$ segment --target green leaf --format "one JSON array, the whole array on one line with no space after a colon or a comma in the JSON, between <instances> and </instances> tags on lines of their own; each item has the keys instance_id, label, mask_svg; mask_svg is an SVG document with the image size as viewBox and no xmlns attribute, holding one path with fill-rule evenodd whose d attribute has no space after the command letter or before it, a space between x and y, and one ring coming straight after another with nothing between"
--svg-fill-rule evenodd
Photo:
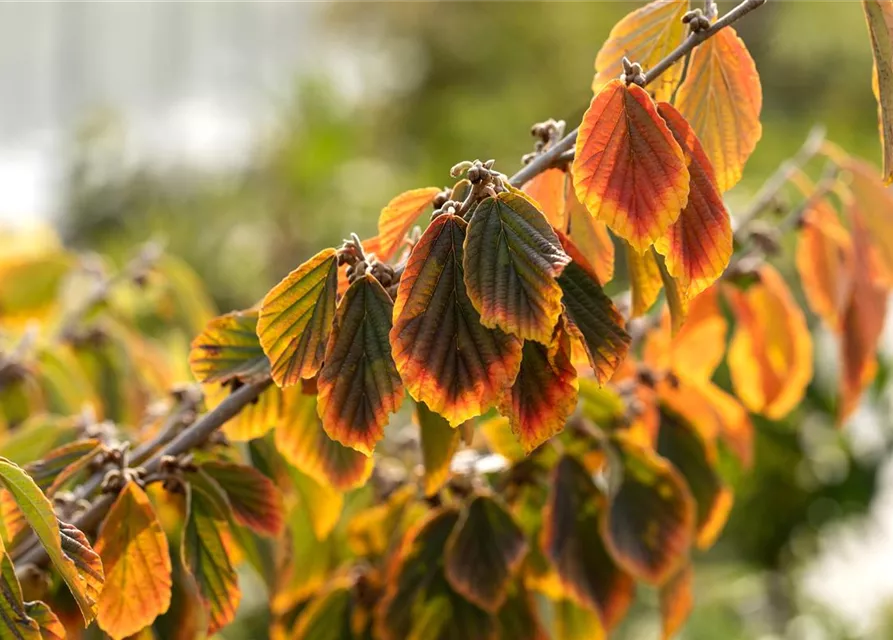
<instances>
[{"instance_id":1,"label":"green leaf","mask_svg":"<svg viewBox=\"0 0 893 640\"><path fill-rule=\"evenodd\" d=\"M562 237L562 243L572 259L557 280L564 294L562 299L571 323L571 330L581 339L599 383L605 383L624 359L628 351L631 339L624 329L623 319L609 297L604 293L595 273L568 238Z\"/></svg>"},{"instance_id":2,"label":"green leaf","mask_svg":"<svg viewBox=\"0 0 893 640\"><path fill-rule=\"evenodd\" d=\"M482 326L480 316L470 300L463 279L463 244L467 224L457 216L445 214L437 217L425 231L413 250L399 284L394 310L394 325L390 337L395 363L411 396L446 419L454 427L490 409L516 377L521 362L521 341L512 335Z\"/></svg>"},{"instance_id":3,"label":"green leaf","mask_svg":"<svg viewBox=\"0 0 893 640\"><path fill-rule=\"evenodd\" d=\"M30 618L24 602L21 587L15 572L15 567L1 542L0 545L0 640L41 640L40 630L37 622Z\"/></svg>"},{"instance_id":4,"label":"green leaf","mask_svg":"<svg viewBox=\"0 0 893 640\"><path fill-rule=\"evenodd\" d=\"M21 468L5 459L0 458L0 481L10 493L30 526L34 531L52 562L68 586L78 605L86 623L90 623L96 615L97 605L104 578L100 559L82 533L73 526L58 520L49 501L36 484Z\"/></svg>"},{"instance_id":5,"label":"green leaf","mask_svg":"<svg viewBox=\"0 0 893 640\"><path fill-rule=\"evenodd\" d=\"M53 449L75 440L81 431L78 425L80 418L75 418L41 414L37 414L30 417L13 431L8 434L0 447L1 456L20 466L42 458Z\"/></svg>"},{"instance_id":6,"label":"green leaf","mask_svg":"<svg viewBox=\"0 0 893 640\"><path fill-rule=\"evenodd\" d=\"M43 491L50 497L68 480L86 467L103 448L101 442L95 439L86 439L74 442L55 449L49 452L38 461L27 465L25 469Z\"/></svg>"},{"instance_id":7,"label":"green leaf","mask_svg":"<svg viewBox=\"0 0 893 640\"><path fill-rule=\"evenodd\" d=\"M430 410L425 404L420 402L416 406L416 414L419 427L420 445L424 470L423 490L427 497L437 493L450 476L450 466L453 456L458 448L460 437L460 429L451 427L444 418Z\"/></svg>"},{"instance_id":8,"label":"green leaf","mask_svg":"<svg viewBox=\"0 0 893 640\"><path fill-rule=\"evenodd\" d=\"M209 322L204 331L192 342L189 358L190 367L197 380L203 383L218 382L222 383L236 379L245 381L265 375L269 370L269 362L259 342L256 331L258 318L258 311L240 311L229 313L215 318Z\"/></svg>"},{"instance_id":9,"label":"green leaf","mask_svg":"<svg viewBox=\"0 0 893 640\"><path fill-rule=\"evenodd\" d=\"M460 518L446 545L445 558L446 575L453 589L471 602L488 611L495 613L502 605L507 595L508 584L517 572L528 548L528 544L523 532L505 508L492 496L479 495L473 498L462 511Z\"/></svg>"},{"instance_id":10,"label":"green leaf","mask_svg":"<svg viewBox=\"0 0 893 640\"><path fill-rule=\"evenodd\" d=\"M181 539L181 559L184 567L192 577L207 615L209 636L214 634L233 620L241 597L236 572L231 563L224 539L229 533L225 512L221 512L219 501L201 489L189 483L186 487L187 516Z\"/></svg>"},{"instance_id":11,"label":"green leaf","mask_svg":"<svg viewBox=\"0 0 893 640\"><path fill-rule=\"evenodd\" d=\"M322 365L327 341L332 329L335 312L337 285L337 255L334 249L329 248L320 252L292 272L266 294L262 303L256 330L262 346L271 363L273 380L282 388L296 384L303 378L311 378L317 374Z\"/></svg>"},{"instance_id":12,"label":"green leaf","mask_svg":"<svg viewBox=\"0 0 893 640\"><path fill-rule=\"evenodd\" d=\"M284 525L282 495L280 491L270 479L252 467L240 464L217 461L206 461L199 468L210 476L226 494L236 522L248 527L261 534L275 537L281 533Z\"/></svg>"},{"instance_id":13,"label":"green leaf","mask_svg":"<svg viewBox=\"0 0 893 640\"><path fill-rule=\"evenodd\" d=\"M352 632L351 625L352 596L350 586L342 580L326 590L311 601L299 616L291 636L303 640L353 640L355 636Z\"/></svg>"},{"instance_id":14,"label":"green leaf","mask_svg":"<svg viewBox=\"0 0 893 640\"><path fill-rule=\"evenodd\" d=\"M376 444L382 437L390 414L398 410L403 399L404 389L392 357L388 336L392 326L393 303L381 284L368 273L350 285L337 309L334 328L326 349L325 362L318 379L318 412L326 432L332 439L370 456Z\"/></svg>"},{"instance_id":15,"label":"green leaf","mask_svg":"<svg viewBox=\"0 0 893 640\"><path fill-rule=\"evenodd\" d=\"M46 604L39 601L25 603L25 609L28 616L37 623L40 631L40 636L41 640L65 640L66 636L65 628L56 616Z\"/></svg>"},{"instance_id":16,"label":"green leaf","mask_svg":"<svg viewBox=\"0 0 893 640\"><path fill-rule=\"evenodd\" d=\"M605 627L612 628L623 618L633 598L635 583L627 573L617 567L608 552L599 532L600 521L605 510L605 500L594 484L587 470L574 458L565 454L554 468L547 505L543 518L543 549L565 587L580 605L599 611Z\"/></svg>"},{"instance_id":17,"label":"green leaf","mask_svg":"<svg viewBox=\"0 0 893 640\"><path fill-rule=\"evenodd\" d=\"M498 619L502 638L514 640L546 640L548 637L543 627L537 611L537 604L531 593L516 583L509 587L507 599L498 612Z\"/></svg>"},{"instance_id":18,"label":"green leaf","mask_svg":"<svg viewBox=\"0 0 893 640\"><path fill-rule=\"evenodd\" d=\"M464 249L464 279L470 299L481 316L481 323L487 328L498 328L526 340L534 340L544 344L549 344L561 310L561 290L555 280L570 261L553 229L541 211L521 192L513 190L483 200L476 208L468 226Z\"/></svg>"}]
</instances>

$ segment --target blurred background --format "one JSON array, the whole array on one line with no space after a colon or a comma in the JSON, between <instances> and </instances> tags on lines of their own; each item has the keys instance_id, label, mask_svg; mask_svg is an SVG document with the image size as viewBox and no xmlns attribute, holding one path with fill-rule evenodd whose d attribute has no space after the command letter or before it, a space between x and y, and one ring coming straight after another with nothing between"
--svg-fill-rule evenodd
<instances>
[{"instance_id":1,"label":"blurred background","mask_svg":"<svg viewBox=\"0 0 893 640\"><path fill-rule=\"evenodd\" d=\"M379 210L391 197L408 188L447 185L449 167L459 160L496 158L498 168L511 175L531 146L530 124L553 116L576 124L589 102L594 57L613 24L640 2L345 3L10 3L0 5L0 228L52 227L68 247L105 253L122 264L140 243L156 238L200 273L221 311L253 305L279 278L322 247L334 245L351 232L373 236ZM835 430L828 409L834 390L832 341L815 327L817 375L804 406L781 425L757 421L756 470L736 478L736 509L717 547L696 559L696 609L682 637L690 639L744 638L808 640L893 637L893 467L891 463L891 399L886 387L891 340L888 333L878 382L846 429ZM774 1L737 24L760 70L764 92L763 135L741 184L727 195L731 211L740 210L780 161L794 153L814 123L824 123L831 141L875 162L879 157L875 103L870 89L871 53L859 2ZM640 608L617 634L622 638L657 638L656 595L645 591Z\"/></svg>"}]
</instances>

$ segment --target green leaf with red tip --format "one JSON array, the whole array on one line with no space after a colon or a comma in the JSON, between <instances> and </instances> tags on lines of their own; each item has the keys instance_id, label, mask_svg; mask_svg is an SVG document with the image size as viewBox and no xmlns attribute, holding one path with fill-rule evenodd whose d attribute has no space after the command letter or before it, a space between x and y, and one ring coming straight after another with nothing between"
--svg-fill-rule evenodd
<instances>
[{"instance_id":1,"label":"green leaf with red tip","mask_svg":"<svg viewBox=\"0 0 893 640\"><path fill-rule=\"evenodd\" d=\"M8 490L28 524L40 541L50 559L68 586L81 611L86 624L90 623L96 615L97 605L104 579L101 561L83 534L75 526L59 521L50 502L24 470L4 458L0 458L0 482Z\"/></svg>"},{"instance_id":2,"label":"green leaf with red tip","mask_svg":"<svg viewBox=\"0 0 893 640\"><path fill-rule=\"evenodd\" d=\"M284 417L274 433L275 446L287 462L320 483L344 492L363 485L371 474L373 465L371 458L330 438L323 428L317 412L317 400L315 396L303 394L298 387L284 391Z\"/></svg>"},{"instance_id":3,"label":"green leaf with red tip","mask_svg":"<svg viewBox=\"0 0 893 640\"><path fill-rule=\"evenodd\" d=\"M640 253L665 234L679 216L688 199L689 175L682 150L656 109L653 100L643 88L633 84L627 87L621 80L612 80L603 86L594 97L579 126L572 170L575 191L579 200L596 219L602 221Z\"/></svg>"},{"instance_id":4,"label":"green leaf with red tip","mask_svg":"<svg viewBox=\"0 0 893 640\"><path fill-rule=\"evenodd\" d=\"M376 444L383 436L389 415L399 409L404 395L403 384L392 357L389 336L392 325L393 303L381 284L371 275L367 274L351 284L338 306L334 327L326 349L325 362L318 379L318 411L326 433L333 439L370 456Z\"/></svg>"},{"instance_id":5,"label":"green leaf with red tip","mask_svg":"<svg viewBox=\"0 0 893 640\"><path fill-rule=\"evenodd\" d=\"M723 272L728 265L732 254L732 233L730 217L718 188L712 165L694 131L682 115L671 104L659 103L658 110L685 154L690 177L690 185L688 201L677 220L671 225L666 235L655 242L655 247L666 259L666 266L669 274L679 281L685 299L689 300L708 288Z\"/></svg>"},{"instance_id":6,"label":"green leaf with red tip","mask_svg":"<svg viewBox=\"0 0 893 640\"><path fill-rule=\"evenodd\" d=\"M467 223L459 217L447 214L437 217L426 230L413 250L399 284L394 311L394 326L390 334L395 363L411 396L444 417L453 427L489 410L514 380L520 367L522 343L519 339L498 329L485 328L466 291L463 273L463 245Z\"/></svg>"},{"instance_id":7,"label":"green leaf with red tip","mask_svg":"<svg viewBox=\"0 0 893 640\"><path fill-rule=\"evenodd\" d=\"M51 497L56 490L80 471L84 469L102 448L100 441L95 439L83 439L57 448L51 451L38 461L27 465L25 469L43 491Z\"/></svg>"},{"instance_id":8,"label":"green leaf with red tip","mask_svg":"<svg viewBox=\"0 0 893 640\"><path fill-rule=\"evenodd\" d=\"M722 480L716 468L717 456L714 442L706 437L690 422L664 405L660 413L660 424L656 451L668 460L683 477L695 501L697 510L697 544L701 549L711 546L725 524L732 506L733 494Z\"/></svg>"},{"instance_id":9,"label":"green leaf with red tip","mask_svg":"<svg viewBox=\"0 0 893 640\"><path fill-rule=\"evenodd\" d=\"M23 600L22 589L16 574L14 566L1 541L0 544L0 640L41 640L40 629L37 622L31 618Z\"/></svg>"},{"instance_id":10,"label":"green leaf with red tip","mask_svg":"<svg viewBox=\"0 0 893 640\"><path fill-rule=\"evenodd\" d=\"M214 480L226 494L236 522L252 529L261 535L278 536L283 528L283 505L281 491L269 478L250 466L220 461L208 461L201 464L200 468Z\"/></svg>"},{"instance_id":11,"label":"green leaf with red tip","mask_svg":"<svg viewBox=\"0 0 893 640\"><path fill-rule=\"evenodd\" d=\"M202 333L193 340L189 356L189 363L194 376L202 383L218 382L223 383L233 380L247 380L265 375L269 370L269 362L261 346L256 333L258 317L258 311L237 311L220 316L210 321Z\"/></svg>"},{"instance_id":12,"label":"green leaf with red tip","mask_svg":"<svg viewBox=\"0 0 893 640\"><path fill-rule=\"evenodd\" d=\"M393 556L388 572L384 597L378 603L375 613L375 637L381 640L403 640L409 638L440 640L496 640L496 628L494 619L487 612L466 600L454 591L444 575L444 552L449 536L459 520L457 509L448 508L433 513L406 533L399 549Z\"/></svg>"},{"instance_id":13,"label":"green leaf with red tip","mask_svg":"<svg viewBox=\"0 0 893 640\"><path fill-rule=\"evenodd\" d=\"M533 340L548 344L561 311L561 290L555 280L570 260L551 226L541 211L523 194L514 190L484 199L476 208L468 226L464 247L464 279L469 298L481 315L481 323L487 328L498 328L526 340Z\"/></svg>"},{"instance_id":14,"label":"green leaf with red tip","mask_svg":"<svg viewBox=\"0 0 893 640\"><path fill-rule=\"evenodd\" d=\"M551 344L547 346L534 341L524 341L521 367L513 385L500 402L499 411L509 419L512 429L527 454L554 435L563 430L566 421L576 408L578 384L576 371L571 362L571 338L567 328L567 320L561 319L556 327Z\"/></svg>"},{"instance_id":15,"label":"green leaf with red tip","mask_svg":"<svg viewBox=\"0 0 893 640\"><path fill-rule=\"evenodd\" d=\"M317 374L322 365L327 341L332 328L335 313L338 269L336 250L330 248L321 251L293 271L267 293L261 305L257 326L259 341L271 364L271 375L278 386L284 387L296 384L303 378L310 378Z\"/></svg>"},{"instance_id":16,"label":"green leaf with red tip","mask_svg":"<svg viewBox=\"0 0 893 640\"><path fill-rule=\"evenodd\" d=\"M225 539L230 533L225 514L221 509L218 499L191 484L186 484L186 522L183 528L181 543L181 560L185 569L193 579L207 617L209 637L234 620L241 596L236 572L230 560Z\"/></svg>"},{"instance_id":17,"label":"green leaf with red tip","mask_svg":"<svg viewBox=\"0 0 893 640\"><path fill-rule=\"evenodd\" d=\"M607 381L626 356L631 340L624 328L623 319L611 300L604 292L594 271L568 237L562 237L562 242L572 261L557 280L561 288L572 335L576 335L581 339L599 383Z\"/></svg>"},{"instance_id":18,"label":"green leaf with red tip","mask_svg":"<svg viewBox=\"0 0 893 640\"><path fill-rule=\"evenodd\" d=\"M506 509L493 496L477 495L466 505L446 545L445 558L446 577L454 590L481 608L494 613L501 607L507 595L508 584L516 573L526 553L528 545L523 532Z\"/></svg>"},{"instance_id":19,"label":"green leaf with red tip","mask_svg":"<svg viewBox=\"0 0 893 640\"><path fill-rule=\"evenodd\" d=\"M550 560L562 582L579 604L599 611L606 627L611 628L624 617L634 595L635 583L630 576L616 565L601 539L599 525L606 507L604 498L594 484L588 471L573 457L565 454L554 467L547 505L544 512L542 542L545 555Z\"/></svg>"},{"instance_id":20,"label":"green leaf with red tip","mask_svg":"<svg viewBox=\"0 0 893 640\"><path fill-rule=\"evenodd\" d=\"M652 584L661 584L671 577L688 555L694 539L696 520L696 506L685 481L669 462L657 455L653 451L634 442L621 433L616 433L613 438L619 464L620 485L612 494L602 529L606 546L617 563L635 577Z\"/></svg>"},{"instance_id":21,"label":"green leaf with red tip","mask_svg":"<svg viewBox=\"0 0 893 640\"><path fill-rule=\"evenodd\" d=\"M460 437L460 429L452 427L443 417L433 412L423 403L416 403L416 415L419 428L420 445L424 469L423 490L427 497L437 493L450 476L450 464L453 456L458 448Z\"/></svg>"},{"instance_id":22,"label":"green leaf with red tip","mask_svg":"<svg viewBox=\"0 0 893 640\"><path fill-rule=\"evenodd\" d=\"M411 190L403 193L392 199L382 210L378 221L379 239L378 258L386 262L393 258L407 234L419 218L422 212L430 205L441 190L438 186Z\"/></svg>"},{"instance_id":23,"label":"green leaf with red tip","mask_svg":"<svg viewBox=\"0 0 893 640\"><path fill-rule=\"evenodd\" d=\"M40 635L40 640L65 640L66 636L66 632L64 627L58 618L46 604L40 601L25 602L25 609L28 616L38 624Z\"/></svg>"},{"instance_id":24,"label":"green leaf with red tip","mask_svg":"<svg viewBox=\"0 0 893 640\"><path fill-rule=\"evenodd\" d=\"M96 549L102 559L106 576L105 587L100 595L97 623L103 631L116 640L132 636L153 623L157 617L167 611L171 602L172 568L167 539L146 493L134 482L128 482L119 494L109 511L97 538Z\"/></svg>"}]
</instances>

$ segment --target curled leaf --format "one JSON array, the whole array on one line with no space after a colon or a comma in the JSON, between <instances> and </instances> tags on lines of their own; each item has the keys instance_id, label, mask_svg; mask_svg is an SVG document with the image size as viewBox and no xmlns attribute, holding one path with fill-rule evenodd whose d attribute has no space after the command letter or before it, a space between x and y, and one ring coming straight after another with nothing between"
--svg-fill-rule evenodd
<instances>
[{"instance_id":1,"label":"curled leaf","mask_svg":"<svg viewBox=\"0 0 893 640\"><path fill-rule=\"evenodd\" d=\"M293 271L267 293L261 305L257 326L257 333L261 345L271 364L271 375L278 386L283 387L298 383L300 379L314 377L321 367L328 337L331 331L335 312L337 284L337 257L334 249L324 249Z\"/></svg>"}]
</instances>

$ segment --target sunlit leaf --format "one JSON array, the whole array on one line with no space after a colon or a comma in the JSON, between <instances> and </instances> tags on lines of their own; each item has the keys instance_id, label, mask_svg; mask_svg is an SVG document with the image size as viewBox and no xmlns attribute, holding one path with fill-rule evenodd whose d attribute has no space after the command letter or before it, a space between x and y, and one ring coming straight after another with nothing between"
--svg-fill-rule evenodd
<instances>
[{"instance_id":1,"label":"sunlit leaf","mask_svg":"<svg viewBox=\"0 0 893 640\"><path fill-rule=\"evenodd\" d=\"M754 428L748 412L735 397L727 393L715 384L708 382L698 385L698 392L709 403L719 420L720 432L720 437L727 447L738 459L744 467L750 467L753 461L754 435Z\"/></svg>"},{"instance_id":2,"label":"sunlit leaf","mask_svg":"<svg viewBox=\"0 0 893 640\"><path fill-rule=\"evenodd\" d=\"M566 320L560 320L555 329L551 344L547 346L534 341L525 341L522 351L522 363L514 384L499 403L499 411L508 418L512 429L527 454L563 429L567 419L573 412L577 403L577 373L571 362L571 340Z\"/></svg>"},{"instance_id":3,"label":"sunlit leaf","mask_svg":"<svg viewBox=\"0 0 893 640\"><path fill-rule=\"evenodd\" d=\"M318 378L318 412L326 432L331 438L370 456L376 444L382 437L389 415L399 409L404 393L403 385L391 354L389 335L392 325L392 301L380 283L369 273L351 284L338 306L333 330L326 348L325 361Z\"/></svg>"},{"instance_id":4,"label":"sunlit leaf","mask_svg":"<svg viewBox=\"0 0 893 640\"><path fill-rule=\"evenodd\" d=\"M693 569L691 564L687 563L665 584L661 588L659 595L662 627L662 640L669 640L681 630L690 614L693 607Z\"/></svg>"},{"instance_id":5,"label":"sunlit leaf","mask_svg":"<svg viewBox=\"0 0 893 640\"><path fill-rule=\"evenodd\" d=\"M355 514L347 524L348 545L354 554L374 559L383 557L391 550L393 543L399 543L406 530L427 514L428 510L418 499L417 489L409 483L397 489L383 501L373 505Z\"/></svg>"},{"instance_id":6,"label":"sunlit leaf","mask_svg":"<svg viewBox=\"0 0 893 640\"><path fill-rule=\"evenodd\" d=\"M281 614L310 597L325 584L333 567L334 551L330 540L319 540L315 534L311 514L303 504L298 504L290 511L287 519L289 534L287 541L280 550L276 574L276 584L271 598L270 607L273 614Z\"/></svg>"},{"instance_id":7,"label":"sunlit leaf","mask_svg":"<svg viewBox=\"0 0 893 640\"><path fill-rule=\"evenodd\" d=\"M281 423L283 412L283 391L273 384L262 391L254 402L248 404L235 416L225 423L222 430L229 439L240 442L259 438ZM216 407L221 402L232 392L229 386L212 385L204 385L206 405L210 408Z\"/></svg>"},{"instance_id":8,"label":"sunlit leaf","mask_svg":"<svg viewBox=\"0 0 893 640\"><path fill-rule=\"evenodd\" d=\"M592 267L597 276L600 283L604 285L611 281L614 275L615 248L607 227L604 222L594 219L582 204L577 200L572 181L568 179L567 205L569 225L569 236L583 257Z\"/></svg>"},{"instance_id":9,"label":"sunlit leaf","mask_svg":"<svg viewBox=\"0 0 893 640\"><path fill-rule=\"evenodd\" d=\"M508 418L496 415L480 422L478 429L486 441L491 451L513 462L523 460L527 454L525 450L512 430Z\"/></svg>"},{"instance_id":10,"label":"sunlit leaf","mask_svg":"<svg viewBox=\"0 0 893 640\"><path fill-rule=\"evenodd\" d=\"M318 416L315 396L302 394L297 387L284 392L285 404L284 416L274 435L276 448L288 462L320 483L345 491L364 484L372 471L372 460L363 454L332 439L327 435Z\"/></svg>"},{"instance_id":11,"label":"sunlit leaf","mask_svg":"<svg viewBox=\"0 0 893 640\"><path fill-rule=\"evenodd\" d=\"M117 497L104 521L96 542L96 551L101 557L106 576L105 585L100 596L97 623L108 635L117 640L135 634L168 610L171 598L172 568L167 539L145 492L134 482L128 482Z\"/></svg>"},{"instance_id":12,"label":"sunlit leaf","mask_svg":"<svg viewBox=\"0 0 893 640\"><path fill-rule=\"evenodd\" d=\"M187 484L186 489L187 516L181 539L181 562L193 579L207 616L208 635L212 635L228 624L234 619L241 596L236 572L231 563L224 539L229 532L225 514L221 512L213 497Z\"/></svg>"},{"instance_id":13,"label":"sunlit leaf","mask_svg":"<svg viewBox=\"0 0 893 640\"><path fill-rule=\"evenodd\" d=\"M486 495L477 495L462 510L460 518L446 544L445 559L446 576L454 590L478 606L490 612L496 612L502 605L507 595L508 583L516 573L527 550L527 541L523 532L514 521L511 515L495 497Z\"/></svg>"},{"instance_id":14,"label":"sunlit leaf","mask_svg":"<svg viewBox=\"0 0 893 640\"><path fill-rule=\"evenodd\" d=\"M660 103L657 108L685 155L690 177L690 184L688 201L679 217L669 229L667 235L655 242L655 247L666 259L668 273L679 281L684 299L689 300L709 287L723 272L729 263L732 253L732 234L730 217L717 186L713 168L693 129L679 112L668 103Z\"/></svg>"},{"instance_id":15,"label":"sunlit leaf","mask_svg":"<svg viewBox=\"0 0 893 640\"><path fill-rule=\"evenodd\" d=\"M693 541L696 517L695 503L683 478L667 461L657 455L650 449L631 442L620 433L613 437L620 466L620 484L611 497L602 529L606 545L615 561L623 568L637 578L652 584L662 584L675 572L687 556Z\"/></svg>"},{"instance_id":16,"label":"sunlit leaf","mask_svg":"<svg viewBox=\"0 0 893 640\"><path fill-rule=\"evenodd\" d=\"M566 230L568 221L566 203L567 183L567 174L563 169L551 168L540 173L522 187L523 191L538 203L539 207L552 227L564 231Z\"/></svg>"},{"instance_id":17,"label":"sunlit leaf","mask_svg":"<svg viewBox=\"0 0 893 640\"><path fill-rule=\"evenodd\" d=\"M543 515L543 550L569 592L580 605L599 611L604 625L610 629L623 618L632 600L635 588L633 579L617 566L603 544L600 532L600 520L604 517L605 499L598 491L586 469L573 457L566 455L559 460L553 471L547 505Z\"/></svg>"},{"instance_id":18,"label":"sunlit leaf","mask_svg":"<svg viewBox=\"0 0 893 640\"><path fill-rule=\"evenodd\" d=\"M196 379L203 383L218 382L222 383L235 379L245 380L264 375L269 369L269 362L262 349L256 333L258 315L256 311L241 311L227 314L213 319L192 343L188 362Z\"/></svg>"},{"instance_id":19,"label":"sunlit leaf","mask_svg":"<svg viewBox=\"0 0 893 640\"><path fill-rule=\"evenodd\" d=\"M631 312L631 317L638 317L647 313L657 299L663 286L660 270L653 252L649 250L641 254L627 245L625 251L627 270L629 281L632 307Z\"/></svg>"},{"instance_id":20,"label":"sunlit leaf","mask_svg":"<svg viewBox=\"0 0 893 640\"><path fill-rule=\"evenodd\" d=\"M86 467L103 448L99 440L93 439L83 439L52 450L36 462L27 465L25 469L43 491L51 497L60 486Z\"/></svg>"},{"instance_id":21,"label":"sunlit leaf","mask_svg":"<svg viewBox=\"0 0 893 640\"><path fill-rule=\"evenodd\" d=\"M806 387L812 376L812 346L809 330L802 312L781 276L770 265L764 265L759 272L759 281L744 291L728 290L737 323L728 351L728 363L736 395L749 410L775 420L783 418L802 400Z\"/></svg>"},{"instance_id":22,"label":"sunlit leaf","mask_svg":"<svg viewBox=\"0 0 893 640\"><path fill-rule=\"evenodd\" d=\"M645 70L650 69L681 44L686 34L686 26L681 19L689 8L689 0L655 0L627 15L614 26L595 59L596 74L592 86L594 92L598 92L604 84L619 77L623 73L622 58L626 57L632 61L640 63ZM683 65L681 59L666 71L649 88L658 100L669 100L682 77Z\"/></svg>"},{"instance_id":23,"label":"sunlit leaf","mask_svg":"<svg viewBox=\"0 0 893 640\"><path fill-rule=\"evenodd\" d=\"M80 417L65 417L43 414L33 414L25 421L17 426L14 431L3 434L0 438L0 455L21 466L42 458L53 449L74 441L82 434L79 425Z\"/></svg>"},{"instance_id":24,"label":"sunlit leaf","mask_svg":"<svg viewBox=\"0 0 893 640\"><path fill-rule=\"evenodd\" d=\"M251 466L218 461L207 461L200 465L201 469L217 482L226 495L232 508L235 519L238 523L248 527L261 534L272 536L277 536L283 530L283 508L281 492L271 480Z\"/></svg>"},{"instance_id":25,"label":"sunlit leaf","mask_svg":"<svg viewBox=\"0 0 893 640\"><path fill-rule=\"evenodd\" d=\"M31 618L23 600L22 590L13 563L1 541L0 544L0 624L0 640L42 640L38 622Z\"/></svg>"},{"instance_id":26,"label":"sunlit leaf","mask_svg":"<svg viewBox=\"0 0 893 640\"><path fill-rule=\"evenodd\" d=\"M267 293L261 305L257 326L259 341L271 364L271 375L278 386L283 387L298 383L301 378L309 378L315 376L322 365L327 341L332 328L335 311L338 267L335 249L324 249L293 271Z\"/></svg>"},{"instance_id":27,"label":"sunlit leaf","mask_svg":"<svg viewBox=\"0 0 893 640\"><path fill-rule=\"evenodd\" d=\"M49 501L36 484L22 469L7 460L0 458L0 481L11 494L29 525L39 539L51 561L66 583L75 599L87 624L95 617L104 578L101 561L90 545L83 533L73 526L58 520Z\"/></svg>"},{"instance_id":28,"label":"sunlit leaf","mask_svg":"<svg viewBox=\"0 0 893 640\"><path fill-rule=\"evenodd\" d=\"M688 413L678 413L666 405L661 411L659 436L656 449L658 454L667 459L683 477L695 501L697 512L696 544L701 548L708 548L712 545L725 524L732 506L733 494L723 481L716 468L717 454L713 439L699 430L696 423L688 419ZM689 405L673 407L685 412Z\"/></svg>"},{"instance_id":29,"label":"sunlit leaf","mask_svg":"<svg viewBox=\"0 0 893 640\"><path fill-rule=\"evenodd\" d=\"M876 169L866 162L848 157L843 167L847 171L850 178L849 189L852 195L853 205L857 210L862 223L868 234L865 249L869 252L871 272L874 279L888 287L893 287L893 235L889 232L893 221L893 193L882 184Z\"/></svg>"},{"instance_id":30,"label":"sunlit leaf","mask_svg":"<svg viewBox=\"0 0 893 640\"><path fill-rule=\"evenodd\" d=\"M893 179L893 5L887 0L861 0L867 20L874 58L874 77L876 84L875 93L879 106L880 132L884 167L884 180L888 185Z\"/></svg>"},{"instance_id":31,"label":"sunlit leaf","mask_svg":"<svg viewBox=\"0 0 893 640\"><path fill-rule=\"evenodd\" d=\"M382 210L378 222L379 237L378 258L384 261L391 260L407 234L422 213L433 201L441 189L437 187L429 187L411 190L394 197Z\"/></svg>"},{"instance_id":32,"label":"sunlit leaf","mask_svg":"<svg viewBox=\"0 0 893 640\"><path fill-rule=\"evenodd\" d=\"M447 419L453 427L491 408L517 375L521 359L521 341L514 336L484 326L465 289L463 274L463 246L466 224L461 218L447 214L437 217L426 230L413 251L399 284L394 311L394 325L390 337L395 363L411 396Z\"/></svg>"},{"instance_id":33,"label":"sunlit leaf","mask_svg":"<svg viewBox=\"0 0 893 640\"><path fill-rule=\"evenodd\" d=\"M842 317L849 299L853 281L854 262L855 258L852 240L848 232L839 219L833 207L826 199L822 198L804 212L796 250L796 263L804 293L811 309L834 331L839 332L842 327Z\"/></svg>"},{"instance_id":34,"label":"sunlit leaf","mask_svg":"<svg viewBox=\"0 0 893 640\"><path fill-rule=\"evenodd\" d=\"M55 304L60 287L65 277L75 264L73 256L62 252L53 250L31 255L0 255L0 324L7 326L44 316Z\"/></svg>"},{"instance_id":35,"label":"sunlit leaf","mask_svg":"<svg viewBox=\"0 0 893 640\"><path fill-rule=\"evenodd\" d=\"M683 152L664 121L658 114L654 102L644 89L636 85L627 86L619 80L611 80L595 95L582 120L577 137L572 173L576 194L579 200L596 219L603 221L641 253L666 232L679 216L688 199L689 175Z\"/></svg>"},{"instance_id":36,"label":"sunlit leaf","mask_svg":"<svg viewBox=\"0 0 893 640\"><path fill-rule=\"evenodd\" d=\"M66 636L65 628L46 603L39 601L25 603L25 609L28 616L38 624L41 640L64 640Z\"/></svg>"},{"instance_id":37,"label":"sunlit leaf","mask_svg":"<svg viewBox=\"0 0 893 640\"><path fill-rule=\"evenodd\" d=\"M552 629L551 640L603 640L607 639L607 633L597 611L581 606L570 599L560 599L552 603Z\"/></svg>"},{"instance_id":38,"label":"sunlit leaf","mask_svg":"<svg viewBox=\"0 0 893 640\"><path fill-rule=\"evenodd\" d=\"M310 518L314 535L319 540L324 540L330 534L340 518L344 503L344 494L338 491L327 484L319 483L308 475L294 469L289 469L289 475L296 492L301 502L301 507Z\"/></svg>"},{"instance_id":39,"label":"sunlit leaf","mask_svg":"<svg viewBox=\"0 0 893 640\"><path fill-rule=\"evenodd\" d=\"M480 313L481 323L487 328L498 328L526 340L535 340L544 344L549 343L561 309L561 291L555 280L569 261L558 238L543 214L531 201L518 192L512 191L484 199L476 208L467 229L463 258L464 278L469 298Z\"/></svg>"},{"instance_id":40,"label":"sunlit leaf","mask_svg":"<svg viewBox=\"0 0 893 640\"><path fill-rule=\"evenodd\" d=\"M721 193L727 191L741 179L744 166L762 135L762 128L759 118L762 105L762 89L754 61L733 27L726 27L701 44L692 52L686 76L676 95L676 106L692 126L715 170L716 182Z\"/></svg>"},{"instance_id":41,"label":"sunlit leaf","mask_svg":"<svg viewBox=\"0 0 893 640\"><path fill-rule=\"evenodd\" d=\"M318 596L302 611L292 632L292 637L304 640L353 640L354 636L350 627L352 600L350 585L341 580Z\"/></svg>"},{"instance_id":42,"label":"sunlit leaf","mask_svg":"<svg viewBox=\"0 0 893 640\"><path fill-rule=\"evenodd\" d=\"M558 279L570 324L571 335L578 337L584 345L590 362L600 383L607 381L626 356L631 339L624 329L623 319L611 300L603 291L597 277L573 243L567 238L561 238L565 249L572 259Z\"/></svg>"},{"instance_id":43,"label":"sunlit leaf","mask_svg":"<svg viewBox=\"0 0 893 640\"><path fill-rule=\"evenodd\" d=\"M416 417L419 427L419 436L422 461L424 467L423 490L427 497L437 493L450 476L450 464L453 456L458 448L460 437L460 432L458 428L453 428L444 418L430 410L424 403L416 403Z\"/></svg>"}]
</instances>

